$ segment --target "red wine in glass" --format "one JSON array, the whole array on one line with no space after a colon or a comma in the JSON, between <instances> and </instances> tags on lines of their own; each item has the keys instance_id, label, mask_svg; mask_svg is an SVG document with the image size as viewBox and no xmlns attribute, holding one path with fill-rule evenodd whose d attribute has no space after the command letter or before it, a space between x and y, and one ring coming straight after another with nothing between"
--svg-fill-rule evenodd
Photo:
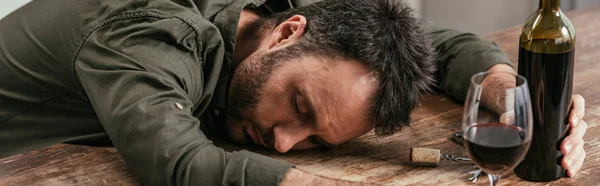
<instances>
[{"instance_id":1,"label":"red wine in glass","mask_svg":"<svg viewBox=\"0 0 600 186\"><path fill-rule=\"evenodd\" d=\"M508 125L500 123L485 123L483 124L476 124L469 127L465 132L466 148L472 160L483 169L486 173L497 174L501 174L510 170L516 166L523 158L527 151L531 140L526 140L524 132L522 128L512 125Z\"/></svg>"}]
</instances>

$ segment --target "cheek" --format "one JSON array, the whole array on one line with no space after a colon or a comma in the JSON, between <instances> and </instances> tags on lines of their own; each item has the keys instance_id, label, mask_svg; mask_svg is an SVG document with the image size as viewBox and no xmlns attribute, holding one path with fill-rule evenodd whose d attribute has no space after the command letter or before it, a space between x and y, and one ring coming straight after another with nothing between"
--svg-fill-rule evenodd
<instances>
[{"instance_id":1,"label":"cheek","mask_svg":"<svg viewBox=\"0 0 600 186\"><path fill-rule=\"evenodd\" d=\"M293 117L290 112L290 106L291 94L286 92L285 88L280 86L272 85L266 85L263 90L263 93L258 102L257 107L254 114L256 118L262 122L267 122L271 123L276 122L280 122L283 120L287 120Z\"/></svg>"},{"instance_id":2,"label":"cheek","mask_svg":"<svg viewBox=\"0 0 600 186\"><path fill-rule=\"evenodd\" d=\"M270 128L274 125L278 123L282 123L292 118L282 107L286 107L281 103L280 96L275 96L270 98L266 98L260 101L257 108L253 114L257 121L259 125L263 128Z\"/></svg>"}]
</instances>

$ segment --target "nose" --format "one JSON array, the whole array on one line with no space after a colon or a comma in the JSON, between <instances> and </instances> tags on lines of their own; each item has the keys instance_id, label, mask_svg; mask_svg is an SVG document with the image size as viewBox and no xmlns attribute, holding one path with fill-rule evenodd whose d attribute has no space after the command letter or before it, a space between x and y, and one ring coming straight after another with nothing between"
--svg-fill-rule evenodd
<instances>
[{"instance_id":1,"label":"nose","mask_svg":"<svg viewBox=\"0 0 600 186\"><path fill-rule=\"evenodd\" d=\"M279 125L274 126L273 130L274 134L274 147L278 152L283 153L287 152L298 143L302 141L311 135L311 131L305 128L299 123L294 123Z\"/></svg>"}]
</instances>

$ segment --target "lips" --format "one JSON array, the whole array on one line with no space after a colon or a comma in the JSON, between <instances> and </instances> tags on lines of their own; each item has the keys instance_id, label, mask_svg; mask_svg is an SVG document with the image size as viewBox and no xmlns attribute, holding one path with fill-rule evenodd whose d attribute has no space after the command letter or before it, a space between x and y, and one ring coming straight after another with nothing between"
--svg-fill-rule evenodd
<instances>
[{"instance_id":1,"label":"lips","mask_svg":"<svg viewBox=\"0 0 600 186\"><path fill-rule=\"evenodd\" d=\"M259 144L260 144L265 147L266 147L266 146L262 137L258 131L256 127L253 127L255 131L256 136L258 139Z\"/></svg>"},{"instance_id":2,"label":"lips","mask_svg":"<svg viewBox=\"0 0 600 186\"><path fill-rule=\"evenodd\" d=\"M260 146L267 147L262 136L256 127L252 126L250 127L252 128L248 128L247 127L246 132L251 140L257 145Z\"/></svg>"},{"instance_id":3,"label":"lips","mask_svg":"<svg viewBox=\"0 0 600 186\"><path fill-rule=\"evenodd\" d=\"M258 138L256 136L255 131L247 128L246 131L246 132L252 141L257 145L259 144Z\"/></svg>"},{"instance_id":4,"label":"lips","mask_svg":"<svg viewBox=\"0 0 600 186\"><path fill-rule=\"evenodd\" d=\"M247 128L247 130L246 131L254 143L254 144L259 145L259 146L263 144L261 140L260 134L259 136L258 134L254 127L250 127L252 128Z\"/></svg>"}]
</instances>

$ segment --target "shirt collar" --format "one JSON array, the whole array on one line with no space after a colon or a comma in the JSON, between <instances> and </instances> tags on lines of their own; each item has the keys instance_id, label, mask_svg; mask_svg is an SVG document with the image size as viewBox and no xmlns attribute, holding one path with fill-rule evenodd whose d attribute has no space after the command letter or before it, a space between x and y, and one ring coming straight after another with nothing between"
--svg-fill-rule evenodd
<instances>
[{"instance_id":1,"label":"shirt collar","mask_svg":"<svg viewBox=\"0 0 600 186\"><path fill-rule=\"evenodd\" d=\"M210 105L211 106L224 109L226 105L227 90L228 90L230 80L235 68L238 64L233 61L233 55L239 20L241 11L246 7L258 7L265 3L266 0L223 0L215 4L215 6L222 6L215 8L210 8L220 10L217 12L213 12L209 15L203 15L206 17L213 17L213 23L219 30L223 39L223 46L225 50L223 58L222 66L217 85L216 85Z\"/></svg>"},{"instance_id":2,"label":"shirt collar","mask_svg":"<svg viewBox=\"0 0 600 186\"><path fill-rule=\"evenodd\" d=\"M218 3L224 7L219 11L214 13L214 18L213 23L219 30L223 38L225 51L223 59L223 64L218 81L210 105L217 108L224 109L226 106L227 93L230 81L235 69L238 64L232 60L237 32L237 28L241 12L245 7L249 7L253 8L258 7L264 4L267 10L272 11L271 13L286 10L293 7L289 1L271 0L270 1L264 0L226 0L225 3ZM203 15L207 18L212 16Z\"/></svg>"}]
</instances>

